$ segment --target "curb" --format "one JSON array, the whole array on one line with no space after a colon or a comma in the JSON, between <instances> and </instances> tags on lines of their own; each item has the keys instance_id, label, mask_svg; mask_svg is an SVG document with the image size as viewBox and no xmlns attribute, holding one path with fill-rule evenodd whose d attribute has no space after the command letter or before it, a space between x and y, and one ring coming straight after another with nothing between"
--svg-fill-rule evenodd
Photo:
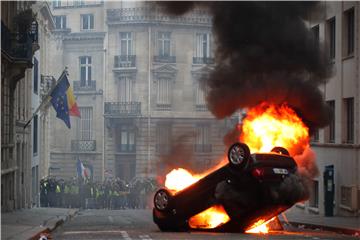
<instances>
[{"instance_id":1,"label":"curb","mask_svg":"<svg viewBox=\"0 0 360 240\"><path fill-rule=\"evenodd\" d=\"M65 219L60 219L57 221L55 223L53 227L48 227L29 238L29 240L37 240L39 239L41 235L48 235L55 230L60 226L74 217L79 211L79 209L75 209L77 210L71 211L71 209L65 217Z\"/></svg>"},{"instance_id":2,"label":"curb","mask_svg":"<svg viewBox=\"0 0 360 240\"><path fill-rule=\"evenodd\" d=\"M315 229L320 229L328 231L336 232L341 234L352 235L360 238L360 229L352 229L341 227L334 227L330 226L322 225L307 223L293 221L289 221L288 223L283 221L282 223L285 224L289 224L297 227L302 226L306 227L304 228Z\"/></svg>"}]
</instances>

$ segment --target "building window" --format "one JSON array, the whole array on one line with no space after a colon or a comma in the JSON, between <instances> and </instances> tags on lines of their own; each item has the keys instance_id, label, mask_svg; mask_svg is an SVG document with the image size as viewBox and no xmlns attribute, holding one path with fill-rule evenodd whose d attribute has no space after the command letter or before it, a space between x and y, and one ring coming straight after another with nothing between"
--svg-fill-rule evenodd
<instances>
[{"instance_id":1,"label":"building window","mask_svg":"<svg viewBox=\"0 0 360 240\"><path fill-rule=\"evenodd\" d=\"M330 100L332 101L327 101L327 103L330 108L332 112L330 123L326 130L327 136L327 142L334 143L335 141L335 100Z\"/></svg>"},{"instance_id":2,"label":"building window","mask_svg":"<svg viewBox=\"0 0 360 240\"><path fill-rule=\"evenodd\" d=\"M206 105L206 97L208 92L208 88L206 84L202 84L202 81L200 80L196 80L195 87L195 103L197 107L207 106Z\"/></svg>"},{"instance_id":3,"label":"building window","mask_svg":"<svg viewBox=\"0 0 360 240\"><path fill-rule=\"evenodd\" d=\"M196 42L195 57L202 58L209 58L210 56L210 34L208 33L197 33L196 36Z\"/></svg>"},{"instance_id":4,"label":"building window","mask_svg":"<svg viewBox=\"0 0 360 240\"><path fill-rule=\"evenodd\" d=\"M168 123L159 122L156 127L156 152L159 154L169 154L170 152L170 146L172 133L171 130L172 130L171 125L172 124Z\"/></svg>"},{"instance_id":5,"label":"building window","mask_svg":"<svg viewBox=\"0 0 360 240\"><path fill-rule=\"evenodd\" d=\"M92 14L82 14L81 17L81 30L89 30L94 29L94 15Z\"/></svg>"},{"instance_id":6,"label":"building window","mask_svg":"<svg viewBox=\"0 0 360 240\"><path fill-rule=\"evenodd\" d=\"M354 143L354 98L346 98L344 99L346 114L345 113L346 120L346 142L349 143Z\"/></svg>"},{"instance_id":7,"label":"building window","mask_svg":"<svg viewBox=\"0 0 360 240\"><path fill-rule=\"evenodd\" d=\"M84 6L85 5L85 1L83 0L74 0L74 6Z\"/></svg>"},{"instance_id":8,"label":"building window","mask_svg":"<svg viewBox=\"0 0 360 240\"><path fill-rule=\"evenodd\" d=\"M344 30L346 31L345 34L346 40L344 41L347 46L346 47L346 54L349 55L353 54L354 52L355 33L354 14L354 8L350 8L352 9L346 11L344 14L345 16L344 21L346 26L345 26Z\"/></svg>"},{"instance_id":9,"label":"building window","mask_svg":"<svg viewBox=\"0 0 360 240\"><path fill-rule=\"evenodd\" d=\"M119 102L132 102L132 96L133 82L132 78L131 78L127 76L122 76L121 78L120 76L118 87L118 98Z\"/></svg>"},{"instance_id":10,"label":"building window","mask_svg":"<svg viewBox=\"0 0 360 240\"><path fill-rule=\"evenodd\" d=\"M133 125L131 124L123 124L116 130L118 131L117 136L118 140L117 141L117 151L122 152L135 152L135 129Z\"/></svg>"},{"instance_id":11,"label":"building window","mask_svg":"<svg viewBox=\"0 0 360 240\"><path fill-rule=\"evenodd\" d=\"M314 38L314 42L317 48L318 46L319 48L319 40L320 42L319 35L319 25L316 25L312 27L311 30Z\"/></svg>"},{"instance_id":12,"label":"building window","mask_svg":"<svg viewBox=\"0 0 360 240\"><path fill-rule=\"evenodd\" d=\"M341 186L341 199L340 204L344 206L350 207L352 206L351 201L352 203L352 188L347 186Z\"/></svg>"},{"instance_id":13,"label":"building window","mask_svg":"<svg viewBox=\"0 0 360 240\"><path fill-rule=\"evenodd\" d=\"M171 37L171 33L169 32L159 32L158 35L158 42L159 56L164 57L168 57L171 55L170 52Z\"/></svg>"},{"instance_id":14,"label":"building window","mask_svg":"<svg viewBox=\"0 0 360 240\"><path fill-rule=\"evenodd\" d=\"M83 56L79 58L80 64L80 86L90 86L91 84L91 64L92 60L90 56Z\"/></svg>"},{"instance_id":15,"label":"building window","mask_svg":"<svg viewBox=\"0 0 360 240\"><path fill-rule=\"evenodd\" d=\"M311 187L310 192L309 206L311 207L318 208L319 204L319 184L317 180L313 180L312 183Z\"/></svg>"},{"instance_id":16,"label":"building window","mask_svg":"<svg viewBox=\"0 0 360 240\"><path fill-rule=\"evenodd\" d=\"M208 124L198 124L196 125L195 146L195 152L200 153L210 152L212 151L210 141L210 125Z\"/></svg>"},{"instance_id":17,"label":"building window","mask_svg":"<svg viewBox=\"0 0 360 240\"><path fill-rule=\"evenodd\" d=\"M327 21L328 30L328 34L329 54L331 59L333 59L335 58L335 54L336 34L336 24L335 17L334 17Z\"/></svg>"},{"instance_id":18,"label":"building window","mask_svg":"<svg viewBox=\"0 0 360 240\"><path fill-rule=\"evenodd\" d=\"M61 7L61 0L54 0L53 3L53 7Z\"/></svg>"},{"instance_id":19,"label":"building window","mask_svg":"<svg viewBox=\"0 0 360 240\"><path fill-rule=\"evenodd\" d=\"M172 83L171 79L165 78L160 78L158 79L157 80L157 103L158 107L165 107L163 108L171 107L172 91Z\"/></svg>"},{"instance_id":20,"label":"building window","mask_svg":"<svg viewBox=\"0 0 360 240\"><path fill-rule=\"evenodd\" d=\"M66 16L54 16L55 28L58 29L65 29L66 27Z\"/></svg>"},{"instance_id":21,"label":"building window","mask_svg":"<svg viewBox=\"0 0 360 240\"><path fill-rule=\"evenodd\" d=\"M79 140L92 140L92 125L93 115L93 111L92 107L80 107L79 109L81 117L77 121L77 128L78 132L77 132Z\"/></svg>"},{"instance_id":22,"label":"building window","mask_svg":"<svg viewBox=\"0 0 360 240\"><path fill-rule=\"evenodd\" d=\"M120 55L124 56L128 56L132 55L132 36L131 32L121 32L120 35Z\"/></svg>"},{"instance_id":23,"label":"building window","mask_svg":"<svg viewBox=\"0 0 360 240\"><path fill-rule=\"evenodd\" d=\"M38 61L35 57L34 59L33 72L33 92L36 94L38 94L38 69L39 71Z\"/></svg>"},{"instance_id":24,"label":"building window","mask_svg":"<svg viewBox=\"0 0 360 240\"><path fill-rule=\"evenodd\" d=\"M38 115L35 115L33 119L33 154L36 155L37 155L38 151Z\"/></svg>"}]
</instances>

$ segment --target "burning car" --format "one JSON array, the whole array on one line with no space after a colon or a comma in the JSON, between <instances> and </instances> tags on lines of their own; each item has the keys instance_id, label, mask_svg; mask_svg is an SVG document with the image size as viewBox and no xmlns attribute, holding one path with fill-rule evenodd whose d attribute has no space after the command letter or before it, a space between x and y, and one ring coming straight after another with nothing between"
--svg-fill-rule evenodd
<instances>
[{"instance_id":1,"label":"burning car","mask_svg":"<svg viewBox=\"0 0 360 240\"><path fill-rule=\"evenodd\" d=\"M297 165L286 149L281 147L274 147L270 153L250 153L249 147L243 143L235 143L228 149L228 163L198 180L198 181L179 191L175 192L165 188L158 190L154 197L153 220L162 231L182 231L190 229L211 229L217 231L246 231L258 222L268 221L290 207L299 200L287 192L284 182L296 175Z\"/></svg>"}]
</instances>

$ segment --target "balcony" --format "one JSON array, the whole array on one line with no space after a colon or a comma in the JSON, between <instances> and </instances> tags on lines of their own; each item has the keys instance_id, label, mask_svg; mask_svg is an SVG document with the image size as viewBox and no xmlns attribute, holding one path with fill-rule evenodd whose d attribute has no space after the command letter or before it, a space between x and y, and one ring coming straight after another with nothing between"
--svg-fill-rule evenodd
<instances>
[{"instance_id":1,"label":"balcony","mask_svg":"<svg viewBox=\"0 0 360 240\"><path fill-rule=\"evenodd\" d=\"M204 57L193 57L193 64L213 64L215 63L214 58Z\"/></svg>"},{"instance_id":2,"label":"balcony","mask_svg":"<svg viewBox=\"0 0 360 240\"><path fill-rule=\"evenodd\" d=\"M73 82L74 92L95 92L96 90L96 81L94 80L90 80L85 84L80 81L75 81Z\"/></svg>"},{"instance_id":3,"label":"balcony","mask_svg":"<svg viewBox=\"0 0 360 240\"><path fill-rule=\"evenodd\" d=\"M116 147L116 152L121 153L135 153L136 151L136 145L134 144L117 144Z\"/></svg>"},{"instance_id":4,"label":"balcony","mask_svg":"<svg viewBox=\"0 0 360 240\"><path fill-rule=\"evenodd\" d=\"M207 112L208 110L207 105L205 104L196 104L195 106L195 110L198 112Z\"/></svg>"},{"instance_id":5,"label":"balcony","mask_svg":"<svg viewBox=\"0 0 360 240\"><path fill-rule=\"evenodd\" d=\"M71 140L71 151L74 152L91 152L96 151L96 140Z\"/></svg>"},{"instance_id":6,"label":"balcony","mask_svg":"<svg viewBox=\"0 0 360 240\"><path fill-rule=\"evenodd\" d=\"M176 57L174 56L164 56L158 55L160 56L154 56L154 62L163 63L176 63Z\"/></svg>"},{"instance_id":7,"label":"balcony","mask_svg":"<svg viewBox=\"0 0 360 240\"><path fill-rule=\"evenodd\" d=\"M114 68L135 68L136 66L135 62L136 60L136 55L116 55L118 56L114 56Z\"/></svg>"},{"instance_id":8,"label":"balcony","mask_svg":"<svg viewBox=\"0 0 360 240\"><path fill-rule=\"evenodd\" d=\"M111 116L130 117L140 116L141 114L141 103L139 102L105 102L105 115Z\"/></svg>"},{"instance_id":9,"label":"balcony","mask_svg":"<svg viewBox=\"0 0 360 240\"><path fill-rule=\"evenodd\" d=\"M10 57L16 61L27 61L30 65L32 58L33 52L39 48L37 41L38 36L37 33L36 24L34 24L34 30L31 32L17 32L15 33L10 31L2 21L1 30L1 46L2 52L6 53Z\"/></svg>"},{"instance_id":10,"label":"balcony","mask_svg":"<svg viewBox=\"0 0 360 240\"><path fill-rule=\"evenodd\" d=\"M195 153L208 153L212 152L212 145L210 144L196 144L195 143L194 148Z\"/></svg>"}]
</instances>

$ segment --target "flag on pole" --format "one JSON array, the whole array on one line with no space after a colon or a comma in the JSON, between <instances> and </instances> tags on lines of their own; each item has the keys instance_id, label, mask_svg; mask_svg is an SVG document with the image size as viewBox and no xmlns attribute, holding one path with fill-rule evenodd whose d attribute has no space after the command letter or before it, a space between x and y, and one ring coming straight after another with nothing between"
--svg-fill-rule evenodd
<instances>
[{"instance_id":1,"label":"flag on pole","mask_svg":"<svg viewBox=\"0 0 360 240\"><path fill-rule=\"evenodd\" d=\"M70 127L71 129L70 116L70 115L80 117L80 113L71 87L68 80L66 73L63 73L60 78L57 85L51 93L50 96L51 96L51 100L50 100L57 114L56 117L63 120L69 129Z\"/></svg>"},{"instance_id":2,"label":"flag on pole","mask_svg":"<svg viewBox=\"0 0 360 240\"><path fill-rule=\"evenodd\" d=\"M83 177L81 178L85 179L89 178L89 169L87 169L79 158L77 160L77 171L78 177Z\"/></svg>"}]
</instances>

